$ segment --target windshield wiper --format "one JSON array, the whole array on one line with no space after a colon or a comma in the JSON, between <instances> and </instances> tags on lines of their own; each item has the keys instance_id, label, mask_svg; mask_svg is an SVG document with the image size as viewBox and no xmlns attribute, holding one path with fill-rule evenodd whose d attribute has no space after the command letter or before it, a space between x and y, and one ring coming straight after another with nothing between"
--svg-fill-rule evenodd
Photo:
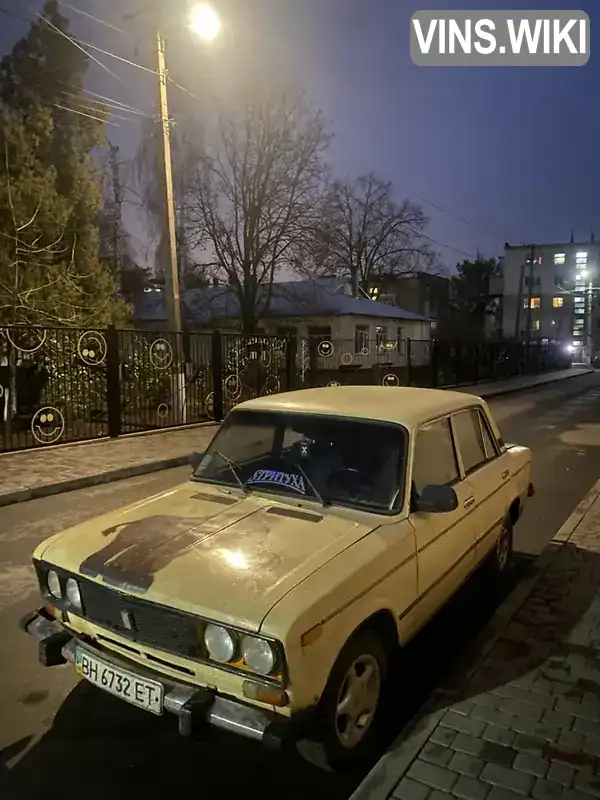
<instances>
[{"instance_id":1,"label":"windshield wiper","mask_svg":"<svg viewBox=\"0 0 600 800\"><path fill-rule=\"evenodd\" d=\"M241 489L245 494L249 494L249 489L244 483L240 477L238 472L239 466L227 456L221 452L213 449L209 452L213 453L222 459L229 467L231 471L234 476L237 483Z\"/></svg>"}]
</instances>

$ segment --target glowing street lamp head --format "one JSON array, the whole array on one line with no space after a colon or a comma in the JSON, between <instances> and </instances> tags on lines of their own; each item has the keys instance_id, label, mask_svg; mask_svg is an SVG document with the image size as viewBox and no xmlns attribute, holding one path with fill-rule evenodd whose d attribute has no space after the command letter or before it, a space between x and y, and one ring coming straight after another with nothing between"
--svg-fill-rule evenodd
<instances>
[{"instance_id":1,"label":"glowing street lamp head","mask_svg":"<svg viewBox=\"0 0 600 800\"><path fill-rule=\"evenodd\" d=\"M197 36L207 41L212 41L217 38L221 30L221 21L218 14L210 5L203 3L199 3L192 8L190 15L190 27Z\"/></svg>"}]
</instances>

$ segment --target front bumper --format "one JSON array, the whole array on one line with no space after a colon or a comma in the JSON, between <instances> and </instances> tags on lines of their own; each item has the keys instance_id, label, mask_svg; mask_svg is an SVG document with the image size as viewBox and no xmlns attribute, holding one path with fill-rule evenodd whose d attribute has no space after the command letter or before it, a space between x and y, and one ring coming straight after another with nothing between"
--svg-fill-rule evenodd
<instances>
[{"instance_id":1,"label":"front bumper","mask_svg":"<svg viewBox=\"0 0 600 800\"><path fill-rule=\"evenodd\" d=\"M99 658L140 677L160 682L164 688L164 710L176 716L180 735L191 736L211 726L261 742L269 748L279 749L295 742L306 734L313 714L301 712L290 718L252 706L226 696L222 696L211 690L178 682L129 661L65 630L61 624L47 616L43 609L25 616L19 626L38 641L40 663L46 667L75 662L76 647L80 647Z\"/></svg>"}]
</instances>

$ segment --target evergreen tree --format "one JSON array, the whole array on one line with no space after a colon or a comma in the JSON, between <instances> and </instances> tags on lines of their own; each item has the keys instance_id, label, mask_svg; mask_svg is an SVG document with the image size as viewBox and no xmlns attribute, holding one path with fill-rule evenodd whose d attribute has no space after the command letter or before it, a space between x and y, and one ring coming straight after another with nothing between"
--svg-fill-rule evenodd
<instances>
[{"instance_id":1,"label":"evergreen tree","mask_svg":"<svg viewBox=\"0 0 600 800\"><path fill-rule=\"evenodd\" d=\"M99 259L98 215L101 203L100 180L92 152L104 139L104 111L99 107L97 114L74 113L71 109L86 105L83 88L89 58L71 39L67 20L59 13L56 0L47 0L40 19L32 24L27 34L0 63L0 100L2 111L0 138L0 223L3 234L0 249L0 322L83 325L124 324L130 309L116 297L116 288L109 272Z\"/></svg>"}]
</instances>

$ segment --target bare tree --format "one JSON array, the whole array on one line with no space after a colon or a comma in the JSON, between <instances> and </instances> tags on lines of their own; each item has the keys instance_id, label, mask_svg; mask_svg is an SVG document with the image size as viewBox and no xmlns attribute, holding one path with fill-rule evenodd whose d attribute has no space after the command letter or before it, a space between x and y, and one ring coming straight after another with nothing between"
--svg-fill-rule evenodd
<instances>
[{"instance_id":1,"label":"bare tree","mask_svg":"<svg viewBox=\"0 0 600 800\"><path fill-rule=\"evenodd\" d=\"M197 235L209 254L206 265L211 275L227 284L238 299L243 330L252 331L270 302L272 284L277 272L293 264L293 253L301 238L315 224L326 170L323 158L330 140L321 112L314 109L302 93L282 93L264 95L247 102L241 114L220 108L217 118L214 144L205 143L199 154L199 165L190 202L190 211L195 220Z\"/></svg>"},{"instance_id":2,"label":"bare tree","mask_svg":"<svg viewBox=\"0 0 600 800\"><path fill-rule=\"evenodd\" d=\"M430 269L436 257L428 246L423 233L428 221L421 207L407 200L399 203L395 200L392 184L370 173L357 178L354 182L335 181L324 198L320 222L303 243L297 254L296 268L298 272L315 276L333 275L351 280L353 294L374 279L385 276L406 274L418 269Z\"/></svg>"}]
</instances>

